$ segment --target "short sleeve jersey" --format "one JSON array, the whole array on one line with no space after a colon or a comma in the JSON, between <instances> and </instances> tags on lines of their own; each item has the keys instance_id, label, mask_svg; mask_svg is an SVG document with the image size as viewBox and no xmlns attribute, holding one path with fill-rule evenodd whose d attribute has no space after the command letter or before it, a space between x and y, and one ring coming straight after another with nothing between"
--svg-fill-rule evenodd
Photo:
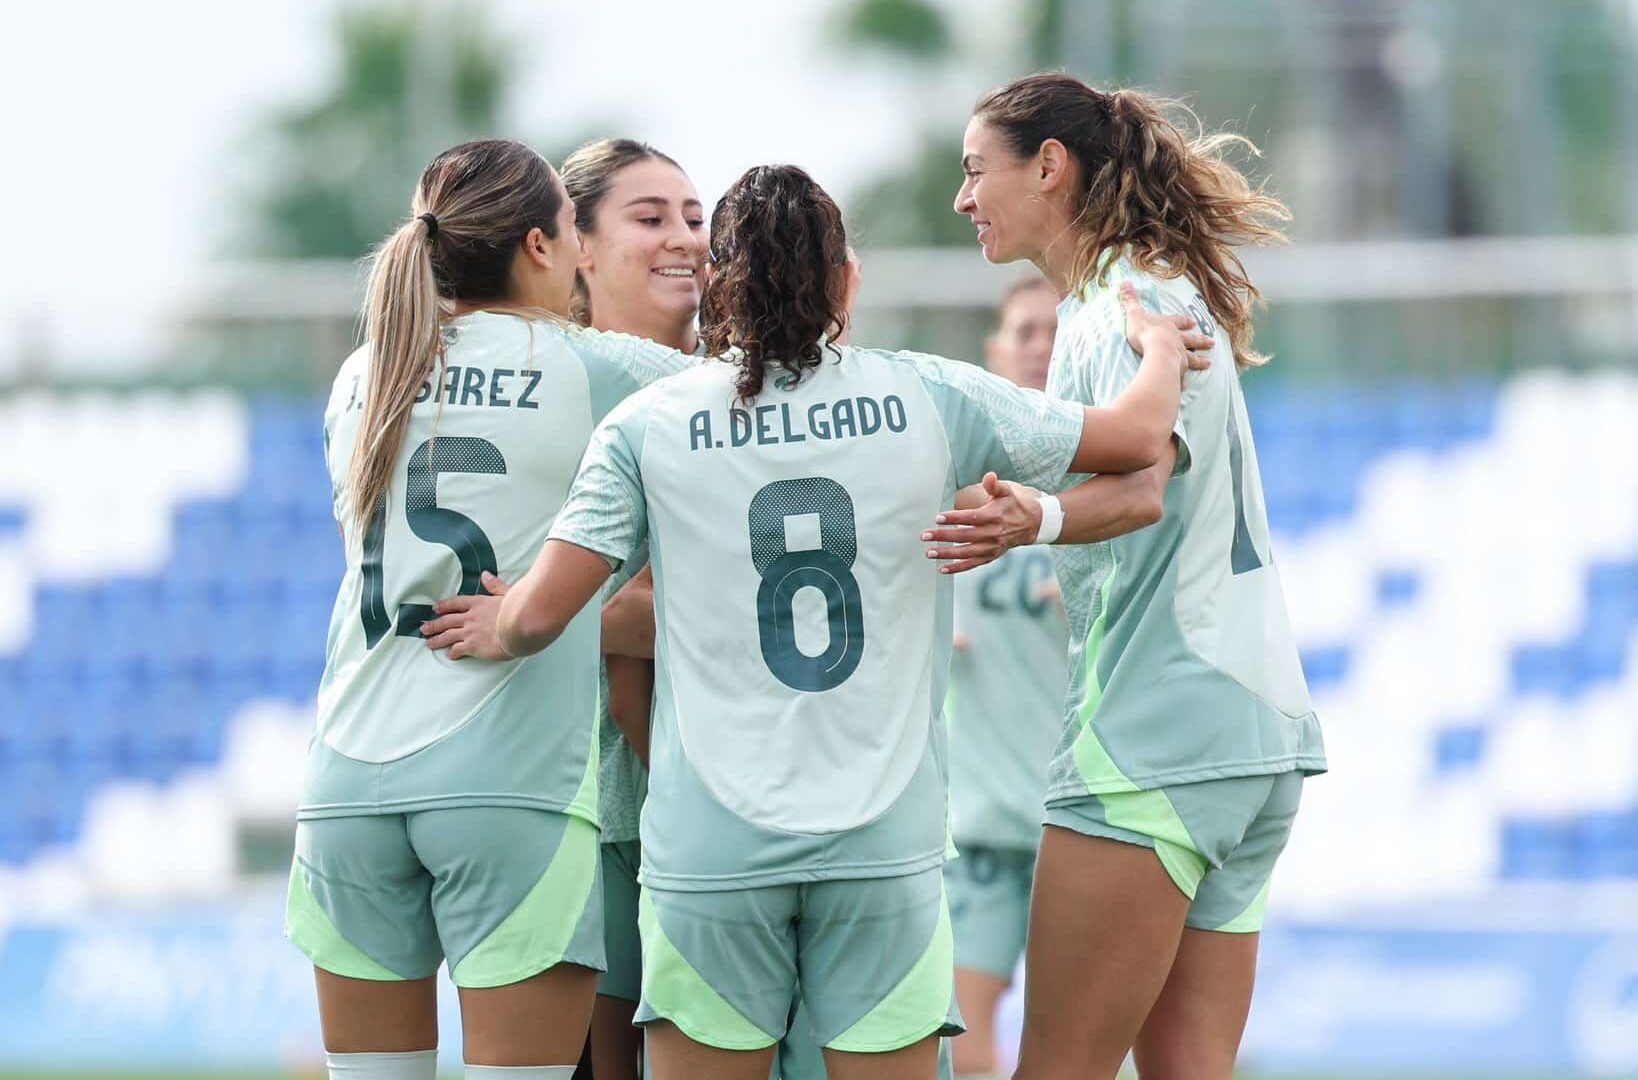
<instances>
[{"instance_id":1,"label":"short sleeve jersey","mask_svg":"<svg viewBox=\"0 0 1638 1080\"><path fill-rule=\"evenodd\" d=\"M1052 557L1047 547L1023 547L1009 552L995 561L955 577L955 632L962 645L952 654L947 709L950 724L952 829L956 844L1034 850L1039 842L1048 763L1062 734L1068 634L1063 606L1057 596Z\"/></svg>"},{"instance_id":2,"label":"short sleeve jersey","mask_svg":"<svg viewBox=\"0 0 1638 1080\"><path fill-rule=\"evenodd\" d=\"M1054 549L1071 639L1067 729L1049 772L1048 804L1068 802L1092 793L1138 790L1219 778L1326 769L1322 738L1300 664L1272 551L1256 455L1236 366L1226 334L1218 333L1210 370L1188 374L1178 422L1178 470L1169 482L1161 522L1105 543ZM1109 405L1135 376L1139 361L1125 340L1117 284L1130 278L1150 310L1190 315L1210 333L1217 327L1199 291L1186 278L1161 279L1138 271L1123 259L1102 288L1096 284L1061 303L1048 393L1088 405Z\"/></svg>"},{"instance_id":3,"label":"short sleeve jersey","mask_svg":"<svg viewBox=\"0 0 1638 1080\"><path fill-rule=\"evenodd\" d=\"M947 848L947 741L943 720L951 627L951 583L924 554L920 533L957 490L991 471L1035 485L1060 483L1079 442L1084 410L1014 386L969 364L840 346L795 384L773 371L755 402L737 402L732 365L709 361L630 398L600 426L552 535L622 562L647 538L656 586L656 685L649 793L641 817L644 882L659 888L712 890L831 878L906 875L941 864Z\"/></svg>"},{"instance_id":4,"label":"short sleeve jersey","mask_svg":"<svg viewBox=\"0 0 1638 1080\"><path fill-rule=\"evenodd\" d=\"M596 717L600 620L591 604L552 647L533 657L502 662L450 658L427 647L419 630L438 598L479 591L485 569L514 581L531 565L568 490L594 425L619 401L642 386L694 363L694 358L645 340L480 311L445 324L443 361L416 398L386 491L364 529L353 524L347 487L371 359L367 346L349 357L335 381L325 418L326 453L348 565L332 615L317 720L299 812L301 818L397 812L458 805L514 805L566 811L596 823Z\"/></svg>"}]
</instances>

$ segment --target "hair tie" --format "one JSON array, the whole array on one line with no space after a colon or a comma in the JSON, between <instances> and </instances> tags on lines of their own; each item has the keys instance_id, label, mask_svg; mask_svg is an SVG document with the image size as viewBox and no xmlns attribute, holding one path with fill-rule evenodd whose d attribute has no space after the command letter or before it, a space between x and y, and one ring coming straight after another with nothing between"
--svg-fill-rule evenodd
<instances>
[{"instance_id":1,"label":"hair tie","mask_svg":"<svg viewBox=\"0 0 1638 1080\"><path fill-rule=\"evenodd\" d=\"M435 215L429 212L418 215L418 219L425 223L427 227L428 235L427 237L429 241L436 239L439 229L439 222Z\"/></svg>"}]
</instances>

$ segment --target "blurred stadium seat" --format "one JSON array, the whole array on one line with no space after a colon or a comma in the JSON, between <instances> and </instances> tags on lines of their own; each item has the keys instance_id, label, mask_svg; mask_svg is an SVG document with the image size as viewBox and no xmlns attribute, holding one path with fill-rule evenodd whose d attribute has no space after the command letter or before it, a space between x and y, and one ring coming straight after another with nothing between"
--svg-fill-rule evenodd
<instances>
[{"instance_id":1,"label":"blurred stadium seat","mask_svg":"<svg viewBox=\"0 0 1638 1080\"><path fill-rule=\"evenodd\" d=\"M1291 608L1337 771L1310 788L1304 816L1283 869L1275 908L1321 913L1341 905L1477 895L1507 880L1638 879L1638 452L1625 426L1638 411L1638 377L1539 373L1506 382L1306 388L1248 378L1262 476ZM0 781L17 796L0 804L0 857L26 885L30 863L74 844L92 896L228 890L238 873L231 840L241 817L288 821L341 560L314 401L142 393L129 397L22 397L0 406L0 431L56 447L61 469L29 472L18 455L0 456L0 544L20 548L27 575L26 629L0 655ZM194 863L157 882L139 869L175 850L177 829L196 837Z\"/></svg>"}]
</instances>

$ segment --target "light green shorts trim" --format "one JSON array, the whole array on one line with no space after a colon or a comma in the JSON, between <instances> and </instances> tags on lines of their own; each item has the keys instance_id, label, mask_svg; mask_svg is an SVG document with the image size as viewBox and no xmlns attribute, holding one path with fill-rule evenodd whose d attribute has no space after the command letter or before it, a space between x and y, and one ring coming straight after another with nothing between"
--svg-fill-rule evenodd
<instances>
[{"instance_id":1,"label":"light green shorts trim","mask_svg":"<svg viewBox=\"0 0 1638 1080\"><path fill-rule=\"evenodd\" d=\"M931 1034L958 1034L962 1029L953 989L954 947L940 869L910 875L866 880L849 879L716 892L686 892L643 888L640 902L644 971L637 1021L669 1020L694 1041L724 1049L749 1050L770 1046L785 1034L795 998L799 993L815 1040L822 1046L849 1052L884 1052L908 1046Z\"/></svg>"},{"instance_id":2,"label":"light green shorts trim","mask_svg":"<svg viewBox=\"0 0 1638 1080\"><path fill-rule=\"evenodd\" d=\"M603 969L602 900L596 828L579 818L555 812L513 807L465 807L412 813L326 818L299 822L287 903L285 935L321 969L343 976L384 981L429 978L446 958L457 987L490 987L516 983L562 962Z\"/></svg>"},{"instance_id":3,"label":"light green shorts trim","mask_svg":"<svg viewBox=\"0 0 1638 1080\"><path fill-rule=\"evenodd\" d=\"M1191 900L1187 923L1190 928L1237 933L1260 931L1273 869L1288 840L1301 795L1303 773L1289 772L1272 775L1231 778L1147 790L1087 795L1049 803L1045 824L1152 848L1179 889Z\"/></svg>"},{"instance_id":4,"label":"light green shorts trim","mask_svg":"<svg viewBox=\"0 0 1638 1080\"><path fill-rule=\"evenodd\" d=\"M641 860L641 845L637 840L601 843L600 848L603 883L604 935L607 968L598 985L597 994L637 1002L641 998L642 959L638 920L639 897L638 872Z\"/></svg>"},{"instance_id":5,"label":"light green shorts trim","mask_svg":"<svg viewBox=\"0 0 1638 1080\"><path fill-rule=\"evenodd\" d=\"M1025 946L1036 852L1032 850L1019 850L960 844L961 857L945 865L944 874L954 937L956 967L991 974L1010 983Z\"/></svg>"}]
</instances>

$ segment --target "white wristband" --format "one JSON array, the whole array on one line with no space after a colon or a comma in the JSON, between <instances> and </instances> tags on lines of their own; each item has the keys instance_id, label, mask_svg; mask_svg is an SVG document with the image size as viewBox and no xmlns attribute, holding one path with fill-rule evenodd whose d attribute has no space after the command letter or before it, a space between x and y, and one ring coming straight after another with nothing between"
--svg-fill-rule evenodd
<instances>
[{"instance_id":1,"label":"white wristband","mask_svg":"<svg viewBox=\"0 0 1638 1080\"><path fill-rule=\"evenodd\" d=\"M1059 499L1053 495L1042 495L1038 501L1042 517L1035 544L1053 544L1061 533L1065 515Z\"/></svg>"}]
</instances>

